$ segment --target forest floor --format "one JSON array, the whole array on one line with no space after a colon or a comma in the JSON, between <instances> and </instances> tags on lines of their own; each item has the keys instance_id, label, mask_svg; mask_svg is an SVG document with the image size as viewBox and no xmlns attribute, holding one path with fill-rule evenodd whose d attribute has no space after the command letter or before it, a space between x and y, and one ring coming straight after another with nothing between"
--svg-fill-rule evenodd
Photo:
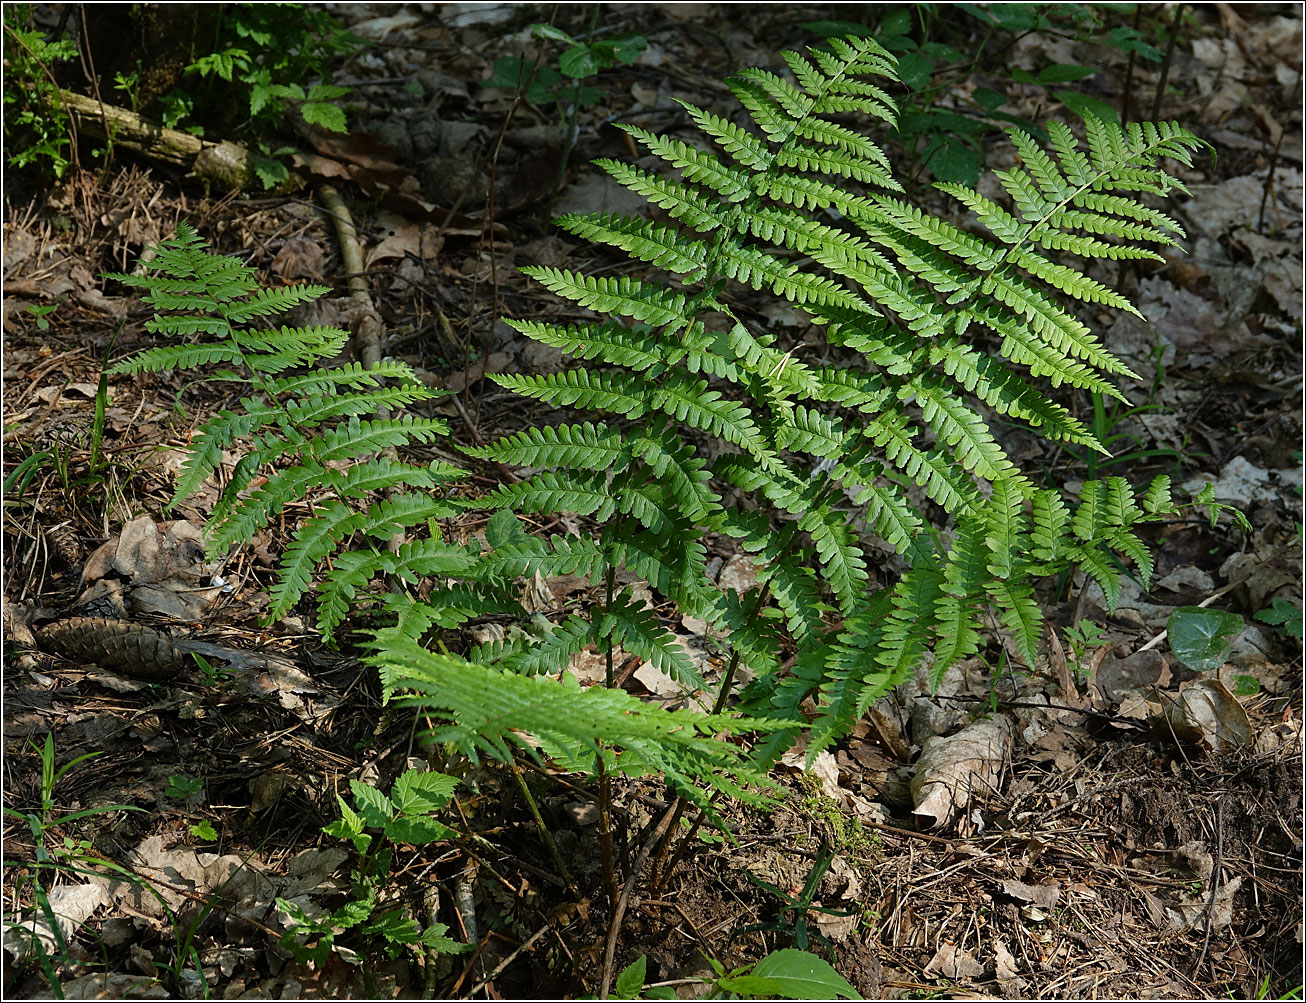
<instances>
[{"instance_id":1,"label":"forest floor","mask_svg":"<svg viewBox=\"0 0 1306 1003\"><path fill-rule=\"evenodd\" d=\"M369 294L386 327L384 349L451 394L432 403L463 446L570 416L499 389L484 374L558 372L570 364L558 352L520 337L500 319L560 317L558 301L516 271L518 265L619 269L621 261L563 236L547 219L565 211L638 211L589 161L635 154L612 121L668 132L686 125L673 97L726 109L723 76L811 40L801 23L850 15L827 6L614 5L600 10L604 29L640 33L649 45L636 63L603 71L561 178L565 134L552 107L510 109L512 94L482 86L496 56L523 54L525 25L548 20L582 37L592 12L587 5L331 5L344 24L373 44L339 71L353 83L357 129L300 158L309 185L287 196L207 194L180 173L125 153L103 169L89 155L58 184L6 178L4 238L4 475L43 453L4 503L4 868L6 998L62 996L274 998L546 998L597 993L613 911L600 882L593 791L544 766L527 773L578 886L569 893L505 769L470 769L458 806L477 841L408 848L395 857L391 893L477 947L422 970L414 955L305 966L280 946L276 895L337 902L347 854L323 833L350 778L389 784L413 756L413 721L382 706L376 673L293 617L269 627L261 618L287 523L210 567L195 543L215 493L164 513L190 433L231 399L178 373L108 380L101 435L93 433L104 364L151 344L148 308L103 274L125 271L185 219L220 252L241 256L267 284L308 281L336 286L313 322L351 324L337 232L317 193L324 183L340 188L360 228ZM1146 378L1109 417L1121 474L1137 485L1162 472L1194 493L1206 482L1250 520L1252 533L1190 517L1160 527L1151 591L1129 582L1113 616L1092 583L1040 586L1053 639L1039 665L997 679L978 657L950 671L936 693L919 681L880 701L852 735L808 766L799 752L774 772L786 796L774 811L727 810L731 839L704 831L650 863L618 930L616 969L645 954L649 980L693 993L710 957L733 970L806 933L865 998L1021 999L1280 998L1302 986L1302 654L1297 638L1252 618L1279 599L1302 606L1302 222L1301 7L1196 5L1174 51L1162 113L1210 141L1219 155L1180 173L1194 196L1177 204L1187 253L1119 276L1143 316L1093 323L1109 349ZM281 657L284 672L145 680L33 646L33 624L105 609L196 639ZM940 826L916 810L908 785L922 745L1001 707L1014 732L989 786ZM1157 718L1195 676L1155 642L1174 608L1211 602L1244 618L1216 687L1226 700L1184 745ZM1003 67L1074 63L1098 68L1087 87L1105 101L1150 107L1159 71L1103 45L1033 32L1012 42ZM111 860L140 879L113 885L68 874L52 884L25 814L41 811L44 790L54 816L109 805L133 806L51 829L42 840ZM629 864L670 802L660 785L618 784L619 861ZM1077 456L1012 434L1007 451L1048 483L1072 490L1089 475ZM76 920L63 946L45 926L46 965L20 931L41 923L33 881ZM795 312L751 313L786 345L812 351L816 337ZM671 707L683 696L632 664L620 685ZM558 607L585 608L586 580L535 582ZM745 588L752 564L722 541L713 568ZM1006 83L1019 115L1048 115L1046 90ZM58 766L90 753L52 785L41 770L47 735ZM791 910L765 883L795 898L817 868L810 910ZM1064 631L1095 622L1100 636L1075 651ZM488 491L500 474L449 452ZM153 590L152 614L111 604ZM985 140L992 167L1010 154L996 133ZM942 207L924 180L909 196ZM599 670L582 658L572 668L586 682ZM677 617L666 626L689 637L695 624Z\"/></svg>"}]
</instances>

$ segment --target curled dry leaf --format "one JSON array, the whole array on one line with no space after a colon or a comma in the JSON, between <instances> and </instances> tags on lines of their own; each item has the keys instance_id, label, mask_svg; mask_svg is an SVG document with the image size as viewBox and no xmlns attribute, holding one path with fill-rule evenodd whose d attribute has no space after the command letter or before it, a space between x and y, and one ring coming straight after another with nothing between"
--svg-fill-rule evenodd
<instances>
[{"instance_id":1,"label":"curled dry leaf","mask_svg":"<svg viewBox=\"0 0 1306 1003\"><path fill-rule=\"evenodd\" d=\"M941 976L945 978L966 980L980 977L984 970L983 966L970 952L957 949L956 945L946 940L937 950L935 955L923 970L926 976Z\"/></svg>"},{"instance_id":2,"label":"curled dry leaf","mask_svg":"<svg viewBox=\"0 0 1306 1003\"><path fill-rule=\"evenodd\" d=\"M98 548L88 559L83 569L82 582L84 590L77 600L78 606L104 599L114 585L105 579L114 574L126 580L126 605L136 612L156 613L182 619L200 619L220 594L220 589L211 586L212 567L206 563L202 530L188 521L157 522L146 516L126 522L119 534Z\"/></svg>"},{"instance_id":3,"label":"curled dry leaf","mask_svg":"<svg viewBox=\"0 0 1306 1003\"><path fill-rule=\"evenodd\" d=\"M975 722L952 736L927 738L917 762L911 788L917 821L924 829L944 825L975 796L982 799L995 789L1002 766L1010 752L1012 741L1012 723L1008 717L998 716L991 719Z\"/></svg>"},{"instance_id":4,"label":"curled dry leaf","mask_svg":"<svg viewBox=\"0 0 1306 1003\"><path fill-rule=\"evenodd\" d=\"M1210 752L1217 753L1247 746L1252 743L1253 733L1248 715L1236 696L1217 680L1207 678L1192 681L1182 686L1177 698L1165 702L1159 720L1153 717L1153 725L1164 735L1171 735L1181 743L1198 746Z\"/></svg>"}]
</instances>

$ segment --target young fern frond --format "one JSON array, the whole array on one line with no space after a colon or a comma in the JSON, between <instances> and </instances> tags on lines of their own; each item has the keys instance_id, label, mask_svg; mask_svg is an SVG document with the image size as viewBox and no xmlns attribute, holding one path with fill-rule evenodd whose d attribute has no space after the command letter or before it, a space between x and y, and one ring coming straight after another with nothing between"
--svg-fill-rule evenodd
<instances>
[{"instance_id":1,"label":"young fern frond","mask_svg":"<svg viewBox=\"0 0 1306 1003\"><path fill-rule=\"evenodd\" d=\"M313 586L315 573L330 560L333 566L319 594L320 627L327 635L343 623L351 604L372 579L386 574L393 581L413 581L416 574L456 574L480 555L457 549L441 551L444 561L434 561L434 551L403 550L389 555L385 546L389 534L453 515L456 510L440 497L462 471L438 461L422 467L383 457L399 448L433 441L448 434L444 421L410 415L379 417L437 396L404 364L386 359L368 368L356 363L321 369L320 363L339 354L349 339L348 332L330 327L257 326L330 291L318 285L260 289L252 269L235 259L214 255L190 225L182 223L141 275L116 275L119 281L145 290L144 300L158 311L147 329L186 342L151 348L116 365L114 373L138 373L219 365L239 367L240 372L224 375L248 386L251 394L207 421L197 432L177 483L172 506L193 495L220 469L225 449L246 447L215 505L205 533L212 557L252 538L293 505L306 504L310 516L295 528L271 590L270 616L284 617ZM446 622L450 617L416 617L410 623ZM390 497L370 505L368 499L381 493ZM445 544L423 540L438 551Z\"/></svg>"},{"instance_id":2,"label":"young fern frond","mask_svg":"<svg viewBox=\"0 0 1306 1003\"><path fill-rule=\"evenodd\" d=\"M704 788L756 804L767 800L757 789L769 786L763 773L750 765L740 748L719 735L771 730L775 725L768 721L667 710L646 704L621 690L595 686L581 688L572 675L564 674L560 681L467 662L425 650L408 637L390 634L378 637L377 652L369 660L379 668L384 689L396 694L396 703L418 709L439 723L430 734L433 741L452 743L475 761L482 755L509 762L514 746L539 759L539 745L570 751L575 760L582 751L604 757L606 770L637 777L650 772L663 778L715 821L720 817Z\"/></svg>"}]
</instances>

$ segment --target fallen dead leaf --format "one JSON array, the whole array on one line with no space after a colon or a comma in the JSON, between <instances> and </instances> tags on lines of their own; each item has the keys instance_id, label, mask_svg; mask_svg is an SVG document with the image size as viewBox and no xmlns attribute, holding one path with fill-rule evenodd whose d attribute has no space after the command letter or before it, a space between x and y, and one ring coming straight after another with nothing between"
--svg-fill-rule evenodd
<instances>
[{"instance_id":1,"label":"fallen dead leaf","mask_svg":"<svg viewBox=\"0 0 1306 1003\"><path fill-rule=\"evenodd\" d=\"M1214 753L1245 747L1252 743L1253 734L1250 719L1238 698L1216 679L1204 678L1183 684L1177 697L1164 703L1159 730L1162 734L1171 734L1181 743L1195 745Z\"/></svg>"},{"instance_id":2,"label":"fallen dead leaf","mask_svg":"<svg viewBox=\"0 0 1306 1003\"><path fill-rule=\"evenodd\" d=\"M68 943L77 928L99 908L109 903L109 897L102 885L92 883L59 885L50 889L47 895L49 914L54 917L58 932L51 925L44 910L39 910L16 922L6 922L3 937L3 948L13 963L21 963L36 953L39 944L41 957L59 956L61 942Z\"/></svg>"},{"instance_id":3,"label":"fallen dead leaf","mask_svg":"<svg viewBox=\"0 0 1306 1003\"><path fill-rule=\"evenodd\" d=\"M1002 890L1005 894L1021 902L1034 905L1044 909L1053 909L1059 900L1061 892L1059 886L1054 884L1038 885L1032 885L1013 879L1006 879L1001 884Z\"/></svg>"},{"instance_id":4,"label":"fallen dead leaf","mask_svg":"<svg viewBox=\"0 0 1306 1003\"><path fill-rule=\"evenodd\" d=\"M983 975L983 965L978 962L970 952L958 950L952 942L945 941L937 950L933 958L928 962L923 971L926 976L940 976L951 979L973 979Z\"/></svg>"},{"instance_id":5,"label":"fallen dead leaf","mask_svg":"<svg viewBox=\"0 0 1306 1003\"><path fill-rule=\"evenodd\" d=\"M1000 715L991 719L977 722L950 736L926 739L911 782L911 790L918 823L924 828L938 827L949 822L957 810L975 798L985 800L996 788L1000 771L1010 752L1012 741L1012 724L1009 718Z\"/></svg>"}]
</instances>

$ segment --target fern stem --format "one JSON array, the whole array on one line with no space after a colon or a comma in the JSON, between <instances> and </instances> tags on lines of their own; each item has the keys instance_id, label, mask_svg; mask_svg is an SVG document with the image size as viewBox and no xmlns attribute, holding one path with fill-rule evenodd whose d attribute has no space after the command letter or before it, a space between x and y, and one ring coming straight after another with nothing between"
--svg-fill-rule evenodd
<instances>
[{"instance_id":1,"label":"fern stem","mask_svg":"<svg viewBox=\"0 0 1306 1003\"><path fill-rule=\"evenodd\" d=\"M689 802L684 796L680 796L677 801L672 819L660 842L651 873L650 882L650 888L659 889L662 883L662 868L665 863L676 828Z\"/></svg>"},{"instance_id":2,"label":"fern stem","mask_svg":"<svg viewBox=\"0 0 1306 1003\"><path fill-rule=\"evenodd\" d=\"M513 761L512 770L514 778L553 861L570 892L576 893L575 883L558 849L555 841L539 810L538 805L517 763Z\"/></svg>"},{"instance_id":3,"label":"fern stem","mask_svg":"<svg viewBox=\"0 0 1306 1003\"><path fill-rule=\"evenodd\" d=\"M605 613L610 610L613 602L615 587L615 566L609 561L605 578ZM605 649L606 687L610 689L614 687L614 663L612 638L608 637ZM618 522L618 533L620 526L620 522Z\"/></svg>"},{"instance_id":4,"label":"fern stem","mask_svg":"<svg viewBox=\"0 0 1306 1003\"><path fill-rule=\"evenodd\" d=\"M614 966L616 944L625 910L641 869L653 848L669 826L674 810L669 808L656 826L655 830L638 855L614 909L605 946L603 973L598 998L607 1000Z\"/></svg>"},{"instance_id":5,"label":"fern stem","mask_svg":"<svg viewBox=\"0 0 1306 1003\"><path fill-rule=\"evenodd\" d=\"M599 824L598 837L605 890L615 909L619 894L614 863L610 805L611 805L611 780L604 763L601 747L596 756L596 768L599 784Z\"/></svg>"}]
</instances>

